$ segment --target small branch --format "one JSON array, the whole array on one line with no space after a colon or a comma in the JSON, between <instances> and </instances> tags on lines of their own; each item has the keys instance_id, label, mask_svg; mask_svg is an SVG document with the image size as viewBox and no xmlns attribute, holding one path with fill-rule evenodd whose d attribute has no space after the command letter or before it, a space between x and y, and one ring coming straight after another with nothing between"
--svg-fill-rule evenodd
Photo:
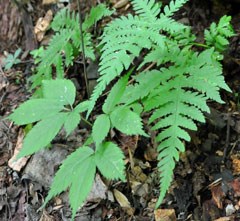
<instances>
[{"instance_id":1,"label":"small branch","mask_svg":"<svg viewBox=\"0 0 240 221\"><path fill-rule=\"evenodd\" d=\"M88 81L87 77L86 64L85 54L84 39L82 27L82 18L81 13L80 0L77 0L78 8L79 19L80 29L81 38L82 52L83 61L84 75L85 83L87 92L87 96L89 99L90 95Z\"/></svg>"}]
</instances>

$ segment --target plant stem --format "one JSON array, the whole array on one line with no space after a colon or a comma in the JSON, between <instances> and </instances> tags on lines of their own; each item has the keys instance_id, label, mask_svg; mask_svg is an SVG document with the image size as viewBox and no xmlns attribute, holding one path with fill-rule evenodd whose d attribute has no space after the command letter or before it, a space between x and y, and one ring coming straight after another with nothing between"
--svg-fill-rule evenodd
<instances>
[{"instance_id":1,"label":"plant stem","mask_svg":"<svg viewBox=\"0 0 240 221\"><path fill-rule=\"evenodd\" d=\"M94 126L92 124L81 115L81 119L87 124L91 127Z\"/></svg>"},{"instance_id":2,"label":"plant stem","mask_svg":"<svg viewBox=\"0 0 240 221\"><path fill-rule=\"evenodd\" d=\"M87 98L91 97L90 96L88 81L87 77L86 64L85 54L84 39L82 25L82 18L81 13L80 0L77 0L78 8L79 20L80 28L81 38L82 52L83 62L84 76L86 88L87 94Z\"/></svg>"}]
</instances>

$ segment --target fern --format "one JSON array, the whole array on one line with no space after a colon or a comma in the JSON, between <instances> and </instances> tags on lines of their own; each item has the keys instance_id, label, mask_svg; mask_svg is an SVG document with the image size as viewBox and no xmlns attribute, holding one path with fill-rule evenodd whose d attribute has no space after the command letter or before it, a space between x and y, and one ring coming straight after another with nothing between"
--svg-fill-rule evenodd
<instances>
[{"instance_id":1,"label":"fern","mask_svg":"<svg viewBox=\"0 0 240 221\"><path fill-rule=\"evenodd\" d=\"M68 67L68 66L73 64L74 58L82 51L81 40L81 35L79 27L79 20L78 15L66 8L64 8L55 16L51 26L55 33L49 42L49 46L35 57L37 61L37 72L31 79L33 83L31 88L34 88L40 85L42 80L47 80L52 79L53 73L53 68L56 67L56 77L60 79L64 78L64 67ZM99 21L102 17L111 15L112 11L108 10L103 4L101 4L91 10L90 14L83 23L83 32L85 51L86 57L90 58L93 60L95 59L94 50L92 41L92 37L89 30L95 22Z\"/></svg>"},{"instance_id":2,"label":"fern","mask_svg":"<svg viewBox=\"0 0 240 221\"><path fill-rule=\"evenodd\" d=\"M233 30L231 26L230 27L231 16L226 16L225 14L220 20L218 24L214 23L211 24L210 29L211 30L205 30L204 34L207 45L212 46L213 46L220 52L224 51L229 43L227 38L233 36Z\"/></svg>"},{"instance_id":3,"label":"fern","mask_svg":"<svg viewBox=\"0 0 240 221\"><path fill-rule=\"evenodd\" d=\"M115 20L106 27L103 34L101 43L99 44L103 45L99 71L100 72L100 76L97 87L95 88L90 100L88 114L88 116L94 107L97 100L110 82L121 74L124 69L127 70L131 64L134 58L138 57L143 48L149 49L155 45L164 45L166 36L158 34L162 30L172 33L186 29L187 27L174 21L166 15L162 16L161 19L157 19L158 11L156 11L157 6L152 7L153 1L146 1L132 1L140 14L139 16L135 16L129 15ZM146 20L145 17L150 15L148 14L154 15L154 19ZM144 13L141 12L147 8L148 11ZM177 10L174 6L172 10Z\"/></svg>"},{"instance_id":4,"label":"fern","mask_svg":"<svg viewBox=\"0 0 240 221\"><path fill-rule=\"evenodd\" d=\"M220 21L218 26L211 25L210 32L206 32L205 36L207 43L205 46L206 50L200 53L194 52L193 47L196 38L191 32L190 28L175 21L170 17L188 1L186 0L171 1L169 5L165 6L162 13L160 11L160 5L151 0L144 0L138 1L132 0L133 6L137 15L134 16L130 15L115 20L105 28L101 43L102 47L102 53L99 71L100 71L100 78L90 100L89 105L88 114L91 112L97 100L110 82L119 76L123 71L128 69L135 58L139 56L140 52L145 49L150 51L144 58L138 69L139 70L148 63L156 63L155 68L145 72L141 72L137 75L133 76L133 84L128 85L124 90L124 92L119 101L112 100L116 108L110 110L110 118L112 127L119 122L124 122L126 128L132 120L132 125L137 122L134 116L132 116L127 112L128 108L138 104L143 104L143 112L150 112L149 124L153 124L152 130L159 131L155 141L158 142L159 160L158 167L160 174L160 195L156 206L160 205L171 183L174 168L176 163L179 159L179 152L183 152L185 149L183 141L190 141L190 136L186 130L197 130L197 122L201 123L205 122L203 112L210 112L207 103L208 99L223 103L219 93L220 89L231 91L226 84L222 75L222 68L220 62L222 58L218 51L225 49L219 45L225 46L229 43L226 37L230 37L234 34L230 25L230 17L224 16ZM127 134L140 134L145 135L141 132L131 127L131 133L119 126L117 129ZM137 124L142 128L140 119ZM119 110L127 110L120 114ZM106 102L107 104L111 92ZM166 66L167 62L171 63Z\"/></svg>"},{"instance_id":5,"label":"fern","mask_svg":"<svg viewBox=\"0 0 240 221\"><path fill-rule=\"evenodd\" d=\"M92 132L85 144L70 155L62 164L55 177L51 188L43 206L54 196L69 188L69 199L72 210L72 220L76 214L78 207L82 205L91 189L97 168L107 179L118 179L125 180L124 171L124 156L120 148L112 142L107 142L109 133L113 129L129 135L139 135L148 136L144 129L144 125L141 117L141 113L148 113L148 123L157 134L156 139L158 146L158 168L160 175L160 195L155 207L160 205L171 183L175 166L179 158L179 153L185 150L185 141L190 141L189 130L197 130L197 124L205 122L204 112L210 112L207 103L209 99L220 103L224 103L219 93L221 89L231 91L225 82L222 73L221 61L223 57L221 53L229 43L228 38L234 35L230 22L231 17L223 15L218 24L212 23L209 31L205 31L205 45L195 42L196 37L191 31L190 27L183 25L170 17L188 1L182 0L171 1L169 5L163 8L153 0L132 0L133 7L137 15L123 16L114 20L106 26L100 42L101 54L99 69L100 77L90 99L74 106L76 90L71 81L62 79L52 80L52 68L56 66L57 78L64 78L64 67L72 64L75 54L81 51L80 36L78 20L76 15L66 10L59 13L51 24L55 34L46 50L40 49L34 52L35 61L38 65L33 87L42 83L42 98L28 100L12 113L8 118L20 125L31 123L37 123L26 136L19 157L31 154L49 145L59 131L63 127L68 135L74 129L83 118L80 114L87 111L88 117L96 105L97 101L111 81L117 80L102 106L102 112L93 123ZM87 31L96 22L103 17L112 14L103 5L99 6L91 11L84 23L84 37L88 56L93 58L93 47L91 41L91 36ZM139 59L140 55L144 55L142 61L138 67L131 68L135 59ZM197 51L197 46L204 46L202 50ZM93 150L90 145L95 147Z\"/></svg>"}]
</instances>

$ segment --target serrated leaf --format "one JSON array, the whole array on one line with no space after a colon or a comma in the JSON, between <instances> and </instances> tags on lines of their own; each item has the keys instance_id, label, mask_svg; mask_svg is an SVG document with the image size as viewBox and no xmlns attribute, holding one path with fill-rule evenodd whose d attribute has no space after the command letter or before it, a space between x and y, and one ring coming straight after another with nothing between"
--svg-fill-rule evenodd
<instances>
[{"instance_id":1,"label":"serrated leaf","mask_svg":"<svg viewBox=\"0 0 240 221\"><path fill-rule=\"evenodd\" d=\"M54 99L58 101L64 105L71 105L73 104L75 100L76 90L74 85L72 81L71 80L61 79L58 79L54 80L46 80L42 81L43 87L43 92L44 98L50 99Z\"/></svg>"},{"instance_id":2,"label":"serrated leaf","mask_svg":"<svg viewBox=\"0 0 240 221\"><path fill-rule=\"evenodd\" d=\"M52 141L59 131L64 123L67 117L67 113L58 113L53 116L45 119L36 124L26 136L23 143L23 146L17 158L20 158L34 153L47 146Z\"/></svg>"},{"instance_id":3,"label":"serrated leaf","mask_svg":"<svg viewBox=\"0 0 240 221\"><path fill-rule=\"evenodd\" d=\"M124 169L125 169L124 159L124 155L120 148L115 144L111 142L105 142L99 146L96 153L95 154L95 158L96 164L101 173L107 178L110 179L120 179L124 181L125 181Z\"/></svg>"},{"instance_id":4,"label":"serrated leaf","mask_svg":"<svg viewBox=\"0 0 240 221\"><path fill-rule=\"evenodd\" d=\"M143 130L143 125L140 116L136 113L132 111L127 107L119 107L115 109L114 109L110 115L111 122L113 126L114 127L123 133L124 133L128 135L139 135L148 136Z\"/></svg>"},{"instance_id":5,"label":"serrated leaf","mask_svg":"<svg viewBox=\"0 0 240 221\"><path fill-rule=\"evenodd\" d=\"M128 73L128 74L118 80L118 81L113 87L110 92L110 93L107 98L102 108L104 113L110 113L116 105L120 100L124 92L128 81L129 75L131 73Z\"/></svg>"},{"instance_id":6,"label":"serrated leaf","mask_svg":"<svg viewBox=\"0 0 240 221\"><path fill-rule=\"evenodd\" d=\"M81 119L79 113L74 112L70 112L67 117L66 122L65 120L64 127L66 131L67 135L67 136L75 129L80 122Z\"/></svg>"},{"instance_id":7,"label":"serrated leaf","mask_svg":"<svg viewBox=\"0 0 240 221\"><path fill-rule=\"evenodd\" d=\"M67 157L67 159L63 162L55 176L49 192L46 198L44 203L41 208L42 208L47 204L50 199L70 187L69 200L70 198L71 207L73 211L72 218L75 215L77 208L81 206L90 191L94 178L96 167L93 154L95 152L87 146L82 147L77 149L77 150Z\"/></svg>"},{"instance_id":8,"label":"serrated leaf","mask_svg":"<svg viewBox=\"0 0 240 221\"><path fill-rule=\"evenodd\" d=\"M22 125L32 123L40 120L46 118L53 116L61 110L63 109L63 104L58 102L59 101L48 99L32 99L25 102L18 107L8 118L15 122L18 125Z\"/></svg>"},{"instance_id":9,"label":"serrated leaf","mask_svg":"<svg viewBox=\"0 0 240 221\"><path fill-rule=\"evenodd\" d=\"M86 101L84 101L80 103L74 108L74 112L79 113L80 113L84 112L88 110L88 106L89 102L88 100Z\"/></svg>"},{"instance_id":10,"label":"serrated leaf","mask_svg":"<svg viewBox=\"0 0 240 221\"><path fill-rule=\"evenodd\" d=\"M101 143L107 135L110 129L110 120L108 115L104 114L98 116L93 125L92 132L93 139L96 143L97 145Z\"/></svg>"},{"instance_id":11,"label":"serrated leaf","mask_svg":"<svg viewBox=\"0 0 240 221\"><path fill-rule=\"evenodd\" d=\"M96 167L94 159L94 156L89 156L82 164L78 166L75 176L73 178L72 184L70 188L69 195L69 199L72 210L72 220L73 220L76 214L78 208L83 204L91 190L93 184L96 171Z\"/></svg>"}]
</instances>

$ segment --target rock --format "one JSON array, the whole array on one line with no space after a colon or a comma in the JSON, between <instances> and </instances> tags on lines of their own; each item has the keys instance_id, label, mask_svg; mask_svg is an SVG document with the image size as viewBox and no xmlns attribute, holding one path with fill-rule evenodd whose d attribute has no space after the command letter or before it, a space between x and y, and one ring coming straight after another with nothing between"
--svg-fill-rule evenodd
<instances>
[{"instance_id":1,"label":"rock","mask_svg":"<svg viewBox=\"0 0 240 221\"><path fill-rule=\"evenodd\" d=\"M54 176L58 168L62 162L67 156L68 155L67 146L58 144L54 145L53 146L53 147L49 149L45 149L35 154L27 165L24 171L24 177L36 182L40 184L46 188L50 187Z\"/></svg>"}]
</instances>

